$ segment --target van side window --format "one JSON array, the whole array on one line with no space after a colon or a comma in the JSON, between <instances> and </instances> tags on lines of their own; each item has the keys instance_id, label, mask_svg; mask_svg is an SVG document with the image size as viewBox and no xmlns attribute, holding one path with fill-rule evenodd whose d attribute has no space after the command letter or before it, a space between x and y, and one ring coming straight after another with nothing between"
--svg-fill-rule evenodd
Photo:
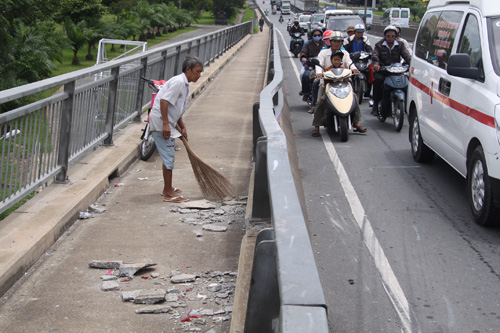
<instances>
[{"instance_id":1,"label":"van side window","mask_svg":"<svg viewBox=\"0 0 500 333\"><path fill-rule=\"evenodd\" d=\"M416 55L419 57L424 59L438 67L446 69L448 59L452 49L456 35L458 29L463 16L463 12L455 11L444 11L440 13L438 12L430 13L424 17L425 26L422 26L421 30L417 39L417 44Z\"/></svg>"},{"instance_id":2,"label":"van side window","mask_svg":"<svg viewBox=\"0 0 500 333\"><path fill-rule=\"evenodd\" d=\"M469 14L466 20L465 26L462 35L460 39L460 43L457 52L460 53L467 53L470 57L470 67L479 67L482 73L481 54L481 37L479 31L479 25L477 19L473 14Z\"/></svg>"},{"instance_id":3,"label":"van side window","mask_svg":"<svg viewBox=\"0 0 500 333\"><path fill-rule=\"evenodd\" d=\"M401 10L401 18L409 18L409 12L406 10Z\"/></svg>"}]
</instances>

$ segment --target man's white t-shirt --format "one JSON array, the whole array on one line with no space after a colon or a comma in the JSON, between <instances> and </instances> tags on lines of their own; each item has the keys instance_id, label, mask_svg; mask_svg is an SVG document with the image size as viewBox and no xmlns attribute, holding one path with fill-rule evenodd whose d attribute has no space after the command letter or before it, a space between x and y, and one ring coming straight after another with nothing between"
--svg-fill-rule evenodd
<instances>
[{"instance_id":1,"label":"man's white t-shirt","mask_svg":"<svg viewBox=\"0 0 500 333\"><path fill-rule=\"evenodd\" d=\"M176 138L182 135L176 130L177 122L186 110L187 106L188 98L190 92L189 83L185 74L182 73L173 77L161 88L156 97L150 114L150 121L151 131L163 131L163 121L160 108L160 100L164 100L168 101L168 118L171 131L171 137Z\"/></svg>"}]
</instances>

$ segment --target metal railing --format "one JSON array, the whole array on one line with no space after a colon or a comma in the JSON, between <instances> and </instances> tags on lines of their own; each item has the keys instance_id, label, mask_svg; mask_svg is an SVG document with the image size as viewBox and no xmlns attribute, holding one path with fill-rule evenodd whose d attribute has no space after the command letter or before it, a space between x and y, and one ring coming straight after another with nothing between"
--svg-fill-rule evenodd
<instances>
[{"instance_id":1,"label":"metal railing","mask_svg":"<svg viewBox=\"0 0 500 333\"><path fill-rule=\"evenodd\" d=\"M279 123L284 108L283 83L283 72L279 51L277 34L271 25L271 43L268 73L268 84L260 95L260 101L254 105L254 137L255 167L252 220L260 221L271 220L273 228L262 230L257 237L245 328L246 333L261 332L328 332L327 307L303 213L295 185L288 153L285 135Z\"/></svg>"},{"instance_id":2,"label":"metal railing","mask_svg":"<svg viewBox=\"0 0 500 333\"><path fill-rule=\"evenodd\" d=\"M0 115L0 213L6 210L40 186L55 178L55 182L66 182L69 167L98 145L102 144L111 145L113 141L113 133L133 120L140 121L142 111L148 107L151 96L144 93L145 84L138 79L142 76L166 80L181 72L182 61L187 54L198 56L207 66L252 31L252 22L247 22L177 43L158 48L90 68L77 71L0 92L0 105L17 105ZM36 99L39 93L59 87L59 91L44 99Z\"/></svg>"}]
</instances>

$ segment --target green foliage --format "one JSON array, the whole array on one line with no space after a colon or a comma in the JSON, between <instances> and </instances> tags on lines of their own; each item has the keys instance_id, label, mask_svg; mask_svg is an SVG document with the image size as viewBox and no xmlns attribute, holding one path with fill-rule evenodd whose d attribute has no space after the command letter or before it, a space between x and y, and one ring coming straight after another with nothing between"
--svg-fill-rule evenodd
<instances>
[{"instance_id":1,"label":"green foliage","mask_svg":"<svg viewBox=\"0 0 500 333\"><path fill-rule=\"evenodd\" d=\"M61 23L66 21L69 18L73 23L77 24L82 21L89 22L90 25L95 22L100 20L105 12L105 7L102 5L101 0L64 0L54 18L56 21Z\"/></svg>"},{"instance_id":2,"label":"green foliage","mask_svg":"<svg viewBox=\"0 0 500 333\"><path fill-rule=\"evenodd\" d=\"M238 13L238 9L243 8L244 8L245 1L243 0L213 0L213 4L212 13L216 16L218 12L223 12L227 13L227 17L233 17Z\"/></svg>"}]
</instances>

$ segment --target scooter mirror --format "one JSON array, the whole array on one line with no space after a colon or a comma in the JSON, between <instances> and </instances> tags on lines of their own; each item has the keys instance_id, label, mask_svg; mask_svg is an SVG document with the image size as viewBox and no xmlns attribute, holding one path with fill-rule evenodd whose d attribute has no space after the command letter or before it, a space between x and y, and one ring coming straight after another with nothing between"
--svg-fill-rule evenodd
<instances>
[{"instance_id":1,"label":"scooter mirror","mask_svg":"<svg viewBox=\"0 0 500 333\"><path fill-rule=\"evenodd\" d=\"M320 63L318 59L316 58L310 58L309 57L308 62L309 65L320 66Z\"/></svg>"}]
</instances>

